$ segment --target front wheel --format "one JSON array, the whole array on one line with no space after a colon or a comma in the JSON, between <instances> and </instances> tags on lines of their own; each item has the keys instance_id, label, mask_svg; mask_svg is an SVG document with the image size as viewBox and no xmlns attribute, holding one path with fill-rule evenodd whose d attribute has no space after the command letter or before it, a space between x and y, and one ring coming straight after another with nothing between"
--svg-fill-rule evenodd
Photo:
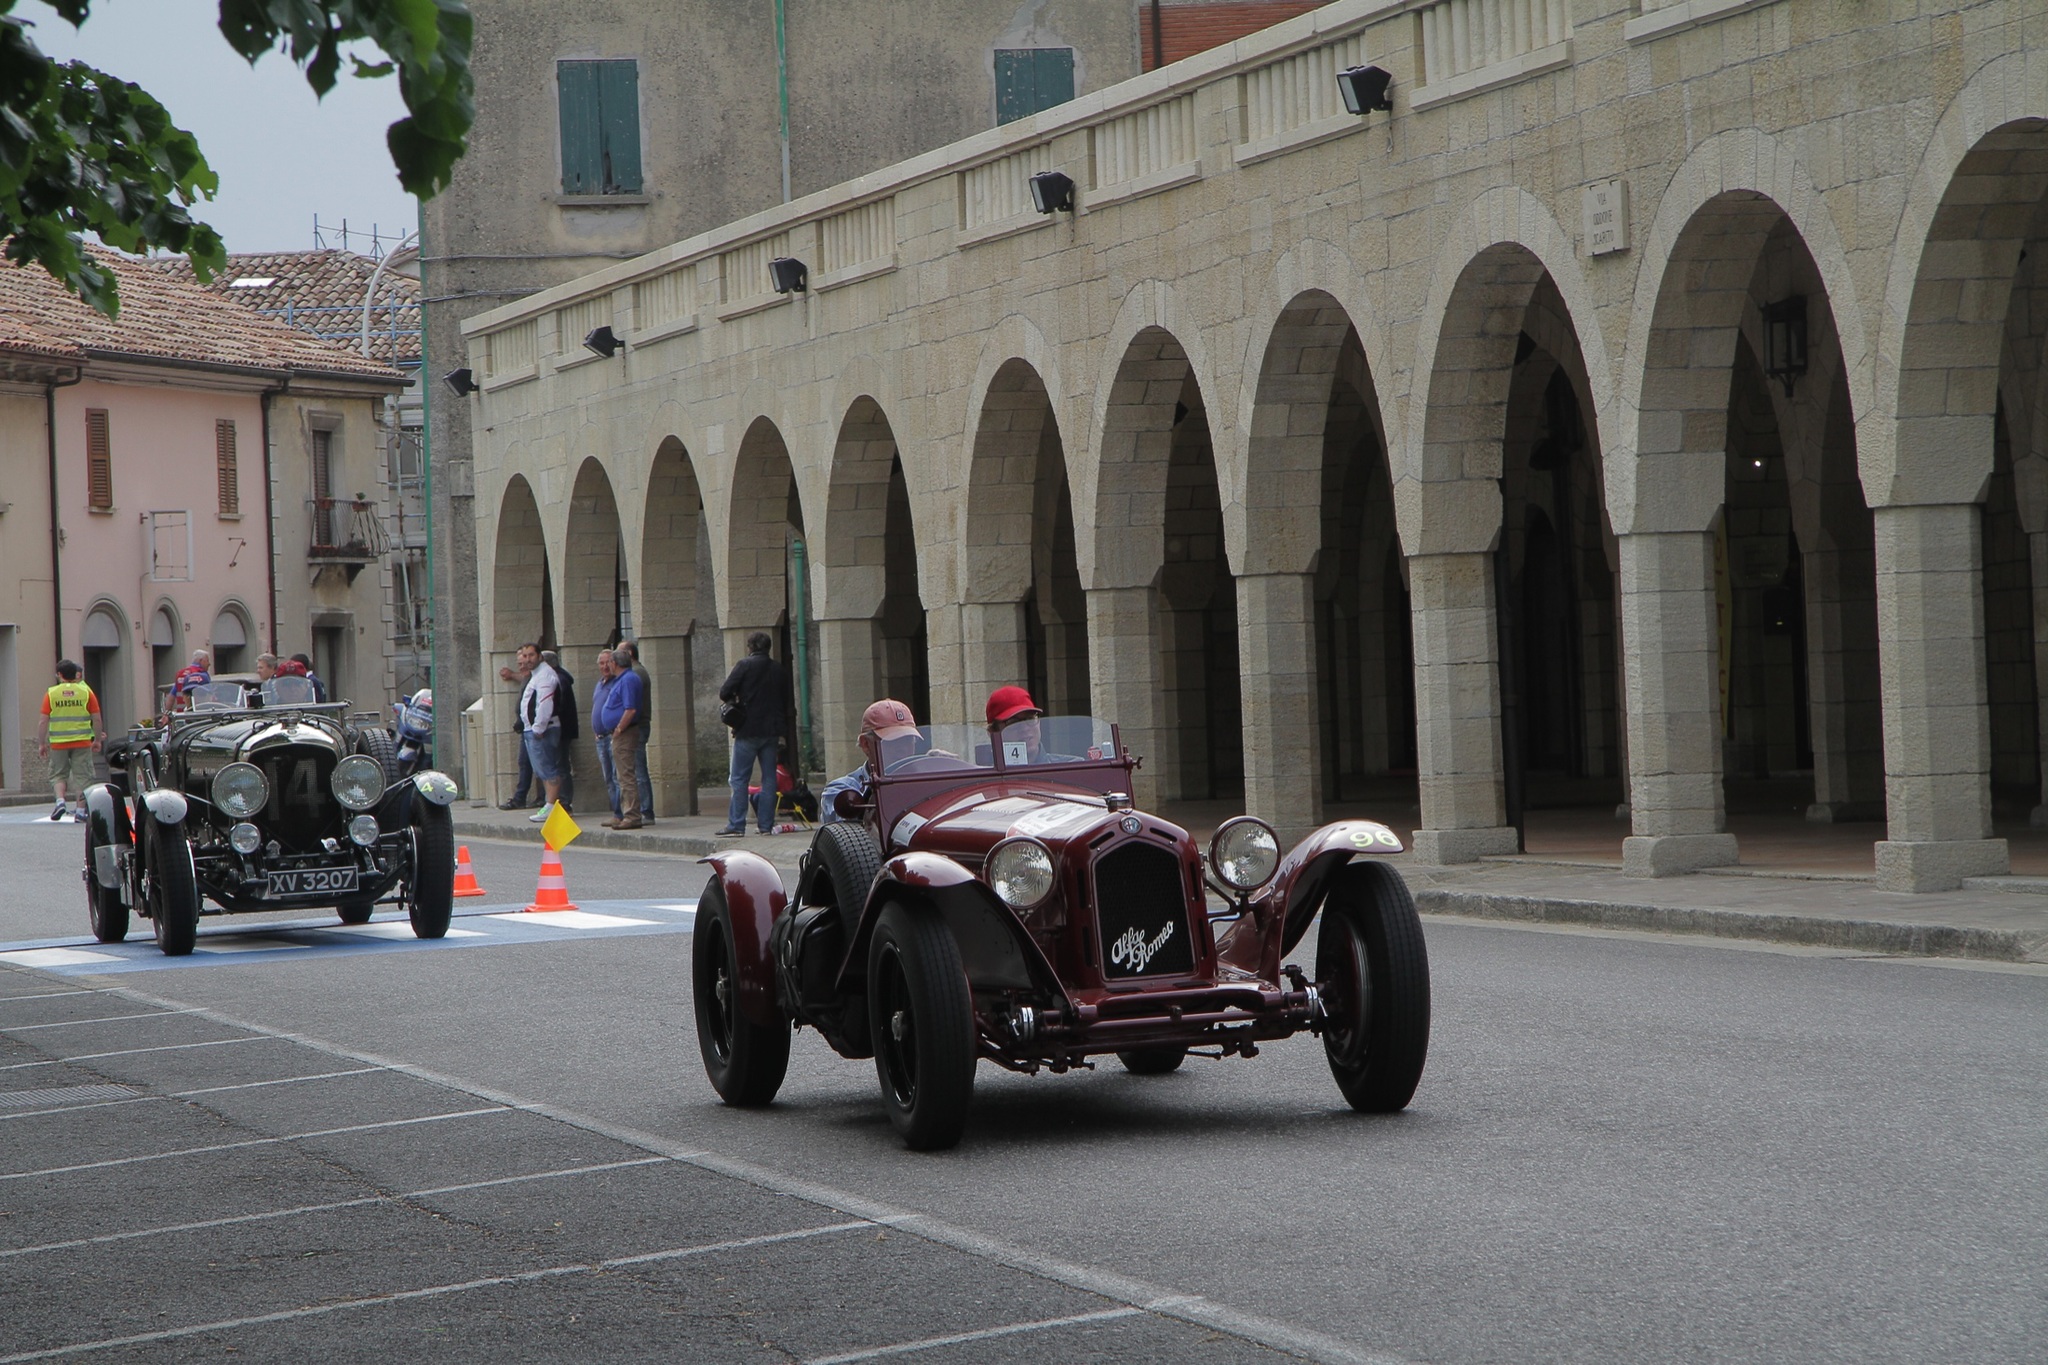
<instances>
[{"instance_id":1,"label":"front wheel","mask_svg":"<svg viewBox=\"0 0 2048 1365\"><path fill-rule=\"evenodd\" d=\"M884 908L873 932L869 955L870 1027L882 1095L893 1126L909 1147L920 1151L954 1147L961 1137L972 1092L977 1056L977 1035L971 995L957 944L942 917L930 909L891 903Z\"/></svg>"},{"instance_id":2,"label":"front wheel","mask_svg":"<svg viewBox=\"0 0 2048 1365\"><path fill-rule=\"evenodd\" d=\"M1137 1075L1164 1075L1177 1070L1183 1063L1187 1054L1186 1046L1162 1046L1150 1048L1121 1051L1117 1055L1126 1070Z\"/></svg>"},{"instance_id":3,"label":"front wheel","mask_svg":"<svg viewBox=\"0 0 2048 1365\"><path fill-rule=\"evenodd\" d=\"M771 1103L786 1074L792 1034L787 1019L766 1027L749 1021L741 1009L739 968L730 912L721 880L714 878L700 898L692 938L692 987L697 1036L707 1076L724 1102L737 1107L757 1107Z\"/></svg>"},{"instance_id":4,"label":"front wheel","mask_svg":"<svg viewBox=\"0 0 2048 1365\"><path fill-rule=\"evenodd\" d=\"M409 898L409 919L416 936L421 939L442 939L449 931L453 910L453 883L455 872L455 848L450 811L415 794L413 801L414 862ZM344 917L350 907L343 907Z\"/></svg>"},{"instance_id":5,"label":"front wheel","mask_svg":"<svg viewBox=\"0 0 2048 1365\"><path fill-rule=\"evenodd\" d=\"M95 841L94 835L100 823L95 815L87 823L85 881L88 900L89 924L96 940L104 945L124 942L130 929L131 917L129 907L122 901L120 888L105 888L99 882L96 865L98 850L109 845Z\"/></svg>"},{"instance_id":6,"label":"front wheel","mask_svg":"<svg viewBox=\"0 0 2048 1365\"><path fill-rule=\"evenodd\" d=\"M1317 984L1327 1014L1323 1038L1332 1073L1350 1106L1362 1112L1393 1113L1407 1106L1418 1084L1427 1054L1430 1022L1430 973L1419 917L1405 882L1393 868L1376 860L1352 863L1343 869L1322 910L1316 960Z\"/></svg>"},{"instance_id":7,"label":"front wheel","mask_svg":"<svg viewBox=\"0 0 2048 1365\"><path fill-rule=\"evenodd\" d=\"M187 956L194 950L200 903L192 852L179 827L153 822L151 829L150 865L148 870L149 900L156 941L166 956Z\"/></svg>"},{"instance_id":8,"label":"front wheel","mask_svg":"<svg viewBox=\"0 0 2048 1365\"><path fill-rule=\"evenodd\" d=\"M360 900L341 903L336 909L341 923L345 925L361 925L369 922L374 912L375 902L370 900Z\"/></svg>"}]
</instances>

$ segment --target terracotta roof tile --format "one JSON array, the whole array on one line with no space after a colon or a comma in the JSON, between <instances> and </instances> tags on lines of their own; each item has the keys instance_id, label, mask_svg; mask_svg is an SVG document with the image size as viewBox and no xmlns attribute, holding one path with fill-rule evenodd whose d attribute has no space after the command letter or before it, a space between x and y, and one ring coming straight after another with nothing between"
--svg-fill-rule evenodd
<instances>
[{"instance_id":1,"label":"terracotta roof tile","mask_svg":"<svg viewBox=\"0 0 2048 1365\"><path fill-rule=\"evenodd\" d=\"M115 319L99 314L36 266L0 262L0 338L28 333L48 345L72 346L93 357L136 357L258 370L316 372L397 381L400 377L392 368L235 305L152 261L93 247L95 257L117 275L121 310Z\"/></svg>"},{"instance_id":2,"label":"terracotta roof tile","mask_svg":"<svg viewBox=\"0 0 2048 1365\"><path fill-rule=\"evenodd\" d=\"M311 251L231 254L223 271L204 288L263 314L356 351L360 334L362 299L377 269L377 261L351 251L324 249ZM420 359L420 293L418 280L388 269L379 280L371 314L371 357L389 364L416 365ZM156 266L188 280L194 280L189 263L182 256L156 260Z\"/></svg>"}]
</instances>

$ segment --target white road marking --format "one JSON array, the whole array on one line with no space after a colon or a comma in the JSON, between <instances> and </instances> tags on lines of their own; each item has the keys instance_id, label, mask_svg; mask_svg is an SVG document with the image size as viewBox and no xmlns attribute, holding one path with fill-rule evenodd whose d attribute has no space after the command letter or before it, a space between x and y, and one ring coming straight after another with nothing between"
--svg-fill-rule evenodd
<instances>
[{"instance_id":1,"label":"white road marking","mask_svg":"<svg viewBox=\"0 0 2048 1365\"><path fill-rule=\"evenodd\" d=\"M146 1163L164 1160L376 1130L510 1112L509 1106L492 1107L397 1120L392 1120L272 1137L267 1137L31 1171L0 1174L0 1182L6 1182Z\"/></svg>"},{"instance_id":2,"label":"white road marking","mask_svg":"<svg viewBox=\"0 0 2048 1365\"><path fill-rule=\"evenodd\" d=\"M37 1110L0 1114L0 1122L61 1114L67 1114L109 1107L113 1107L161 1098L149 1095L138 1095L126 1099L110 1100L46 1108Z\"/></svg>"},{"instance_id":3,"label":"white road marking","mask_svg":"<svg viewBox=\"0 0 2048 1365\"><path fill-rule=\"evenodd\" d=\"M553 928L600 929L652 925L660 922L579 911L546 911L548 912L493 914L489 918L533 928Z\"/></svg>"},{"instance_id":4,"label":"white road marking","mask_svg":"<svg viewBox=\"0 0 2048 1365\"><path fill-rule=\"evenodd\" d=\"M104 1350L175 1340L204 1334L305 1319L355 1309L457 1294L474 1290L530 1283L552 1278L599 1272L658 1261L696 1257L872 1227L868 1221L862 1220L677 1249L637 1256L571 1264L304 1307L277 1312L1 1356L0 1365L12 1365Z\"/></svg>"},{"instance_id":5,"label":"white road marking","mask_svg":"<svg viewBox=\"0 0 2048 1365\"><path fill-rule=\"evenodd\" d=\"M309 1075L196 1089L173 1093L169 1098L184 1098L217 1093L275 1086L374 1073L383 1069L376 1067L364 1067L354 1069Z\"/></svg>"},{"instance_id":6,"label":"white road marking","mask_svg":"<svg viewBox=\"0 0 2048 1365\"><path fill-rule=\"evenodd\" d=\"M313 945L287 942L238 942L217 940L200 942L194 946L194 952L213 955L310 949Z\"/></svg>"},{"instance_id":7,"label":"white road marking","mask_svg":"<svg viewBox=\"0 0 2048 1365\"><path fill-rule=\"evenodd\" d=\"M810 1359L803 1365L842 1365L956 1345L1079 1325L1144 1316L1143 1310L1135 1307L1119 1308L964 1332Z\"/></svg>"},{"instance_id":8,"label":"white road marking","mask_svg":"<svg viewBox=\"0 0 2048 1365\"><path fill-rule=\"evenodd\" d=\"M10 1249L0 1249L0 1260L183 1232L203 1230L372 1205L394 1203L522 1183L666 1163L668 1158L652 1156L644 1158L591 1165L431 1188L390 1195L374 1195L339 1201L126 1231Z\"/></svg>"},{"instance_id":9,"label":"white road marking","mask_svg":"<svg viewBox=\"0 0 2048 1365\"><path fill-rule=\"evenodd\" d=\"M0 997L0 1004L11 1003L16 1001L93 994L107 993L113 988L85 988L40 992L12 996Z\"/></svg>"},{"instance_id":10,"label":"white road marking","mask_svg":"<svg viewBox=\"0 0 2048 1365\"><path fill-rule=\"evenodd\" d=\"M0 1066L0 1071L4 1071L90 1060L94 1060L262 1041L280 1041L272 1035L257 1034L250 1036L171 1045L165 1045L83 1054L34 1062L25 1062Z\"/></svg>"},{"instance_id":11,"label":"white road marking","mask_svg":"<svg viewBox=\"0 0 2048 1365\"><path fill-rule=\"evenodd\" d=\"M190 1014L201 1012L197 1007L184 1007L150 1012L117 1016L6 1026L1 1032L12 1033L117 1022L122 1022Z\"/></svg>"},{"instance_id":12,"label":"white road marking","mask_svg":"<svg viewBox=\"0 0 2048 1365\"><path fill-rule=\"evenodd\" d=\"M412 940L418 937L409 922L388 921L358 925L326 926L316 931L324 934L367 937L390 940ZM481 931L451 927L445 934L446 938L487 937Z\"/></svg>"},{"instance_id":13,"label":"white road marking","mask_svg":"<svg viewBox=\"0 0 2048 1365\"><path fill-rule=\"evenodd\" d=\"M56 967L122 961L118 955L87 950L66 948L47 948L0 953L0 961L28 967Z\"/></svg>"}]
</instances>

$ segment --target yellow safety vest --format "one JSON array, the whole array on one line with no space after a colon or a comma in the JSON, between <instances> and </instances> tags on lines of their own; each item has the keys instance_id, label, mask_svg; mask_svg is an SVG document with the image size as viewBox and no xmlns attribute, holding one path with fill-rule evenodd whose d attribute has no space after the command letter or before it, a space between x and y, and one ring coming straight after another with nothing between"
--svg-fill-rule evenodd
<instances>
[{"instance_id":1,"label":"yellow safety vest","mask_svg":"<svg viewBox=\"0 0 2048 1365\"><path fill-rule=\"evenodd\" d=\"M82 682L65 682L49 687L47 696L50 708L49 721L49 742L53 748L91 743L93 727L89 705L92 694L90 687Z\"/></svg>"}]
</instances>

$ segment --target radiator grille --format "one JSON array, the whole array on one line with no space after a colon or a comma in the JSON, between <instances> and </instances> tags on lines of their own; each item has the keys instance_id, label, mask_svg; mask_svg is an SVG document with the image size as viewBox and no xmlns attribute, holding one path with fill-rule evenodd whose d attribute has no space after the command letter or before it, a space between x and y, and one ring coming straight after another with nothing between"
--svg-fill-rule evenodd
<instances>
[{"instance_id":1,"label":"radiator grille","mask_svg":"<svg viewBox=\"0 0 2048 1365\"><path fill-rule=\"evenodd\" d=\"M333 796L330 781L339 756L323 746L295 745L261 751L253 760L269 780L269 800L256 821L267 839L275 838L287 852L310 852L319 849L321 837L342 837L346 813Z\"/></svg>"},{"instance_id":2,"label":"radiator grille","mask_svg":"<svg viewBox=\"0 0 2048 1365\"><path fill-rule=\"evenodd\" d=\"M1110 978L1191 973L1193 961L1183 870L1173 851L1135 840L1112 848L1095 865L1094 879L1105 976Z\"/></svg>"}]
</instances>

